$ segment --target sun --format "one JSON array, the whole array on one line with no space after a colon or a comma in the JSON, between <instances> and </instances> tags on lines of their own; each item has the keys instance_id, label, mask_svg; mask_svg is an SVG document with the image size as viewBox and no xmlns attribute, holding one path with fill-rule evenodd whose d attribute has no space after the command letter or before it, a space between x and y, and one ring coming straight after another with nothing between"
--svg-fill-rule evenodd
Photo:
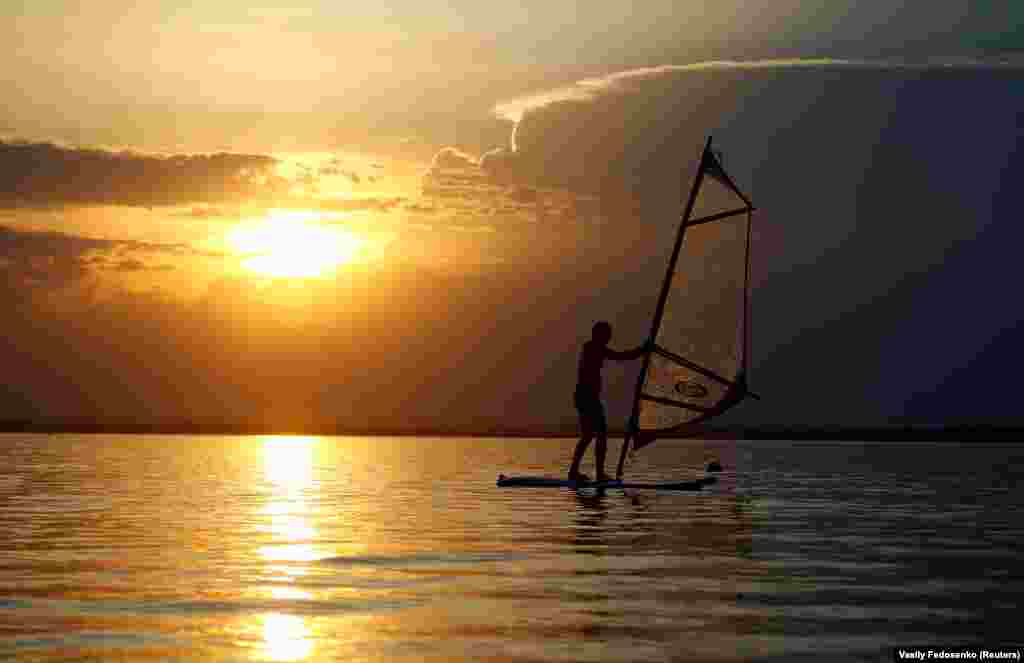
<instances>
[{"instance_id":1,"label":"sun","mask_svg":"<svg viewBox=\"0 0 1024 663\"><path fill-rule=\"evenodd\" d=\"M333 272L341 265L353 262L366 242L345 228L323 224L315 213L279 211L260 221L243 223L228 233L227 240L232 249L244 257L242 264L246 269L265 276L301 278L321 277Z\"/></svg>"}]
</instances>

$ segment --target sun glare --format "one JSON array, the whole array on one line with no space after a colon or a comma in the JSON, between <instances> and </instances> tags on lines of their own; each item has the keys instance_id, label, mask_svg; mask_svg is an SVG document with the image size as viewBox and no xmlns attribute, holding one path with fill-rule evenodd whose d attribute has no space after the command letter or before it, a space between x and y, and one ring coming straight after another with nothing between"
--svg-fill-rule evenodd
<instances>
[{"instance_id":1,"label":"sun glare","mask_svg":"<svg viewBox=\"0 0 1024 663\"><path fill-rule=\"evenodd\" d=\"M324 276L334 271L340 266L353 261L364 246L364 241L344 228L322 224L314 213L278 212L263 221L242 224L230 232L227 239L232 249L244 256L243 266L250 271L267 276L280 277L307 278Z\"/></svg>"},{"instance_id":2,"label":"sun glare","mask_svg":"<svg viewBox=\"0 0 1024 663\"><path fill-rule=\"evenodd\" d=\"M314 650L313 634L301 616L277 613L272 613L262 616L265 654L268 659L274 661L298 661L308 658Z\"/></svg>"}]
</instances>

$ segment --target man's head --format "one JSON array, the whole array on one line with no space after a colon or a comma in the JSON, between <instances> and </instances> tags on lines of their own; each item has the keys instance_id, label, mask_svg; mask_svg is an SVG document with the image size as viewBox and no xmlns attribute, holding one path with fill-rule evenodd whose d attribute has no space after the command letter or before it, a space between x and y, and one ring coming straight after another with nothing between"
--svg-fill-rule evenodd
<instances>
[{"instance_id":1,"label":"man's head","mask_svg":"<svg viewBox=\"0 0 1024 663\"><path fill-rule=\"evenodd\" d=\"M595 323L592 329L592 339L602 344L607 344L610 340L612 336L612 329L610 324L605 321L600 321Z\"/></svg>"}]
</instances>

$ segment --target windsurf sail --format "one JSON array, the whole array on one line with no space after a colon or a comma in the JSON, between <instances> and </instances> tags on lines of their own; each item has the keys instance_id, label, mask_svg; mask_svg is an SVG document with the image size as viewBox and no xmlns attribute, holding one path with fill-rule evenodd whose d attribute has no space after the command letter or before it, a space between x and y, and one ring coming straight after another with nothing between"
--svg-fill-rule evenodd
<instances>
[{"instance_id":1,"label":"windsurf sail","mask_svg":"<svg viewBox=\"0 0 1024 663\"><path fill-rule=\"evenodd\" d=\"M662 436L682 436L700 433L700 424L730 409L751 395L747 386L747 366L749 347L749 308L752 202L734 183L711 148L709 136L683 211L682 218L653 319L650 337L654 342L653 350L645 356L616 476L621 479L626 452L642 448Z\"/></svg>"}]
</instances>

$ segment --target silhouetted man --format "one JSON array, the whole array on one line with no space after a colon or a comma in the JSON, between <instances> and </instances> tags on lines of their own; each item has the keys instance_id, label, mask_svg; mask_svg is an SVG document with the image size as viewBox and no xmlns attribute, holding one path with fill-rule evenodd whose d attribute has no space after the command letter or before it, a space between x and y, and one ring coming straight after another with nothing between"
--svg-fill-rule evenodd
<instances>
[{"instance_id":1,"label":"silhouetted man","mask_svg":"<svg viewBox=\"0 0 1024 663\"><path fill-rule=\"evenodd\" d=\"M576 447L568 475L569 481L589 481L587 477L579 472L580 463L585 452L592 439L596 438L595 454L597 470L596 481L608 481L612 479L603 471L607 449L607 427L604 408L600 398L601 386L601 370L605 359L628 360L639 358L651 348L650 341L632 351L618 352L606 347L613 334L609 323L601 321L593 325L592 338L583 345L578 364L578 382L574 396L574 404L579 413L581 428L581 437Z\"/></svg>"}]
</instances>

